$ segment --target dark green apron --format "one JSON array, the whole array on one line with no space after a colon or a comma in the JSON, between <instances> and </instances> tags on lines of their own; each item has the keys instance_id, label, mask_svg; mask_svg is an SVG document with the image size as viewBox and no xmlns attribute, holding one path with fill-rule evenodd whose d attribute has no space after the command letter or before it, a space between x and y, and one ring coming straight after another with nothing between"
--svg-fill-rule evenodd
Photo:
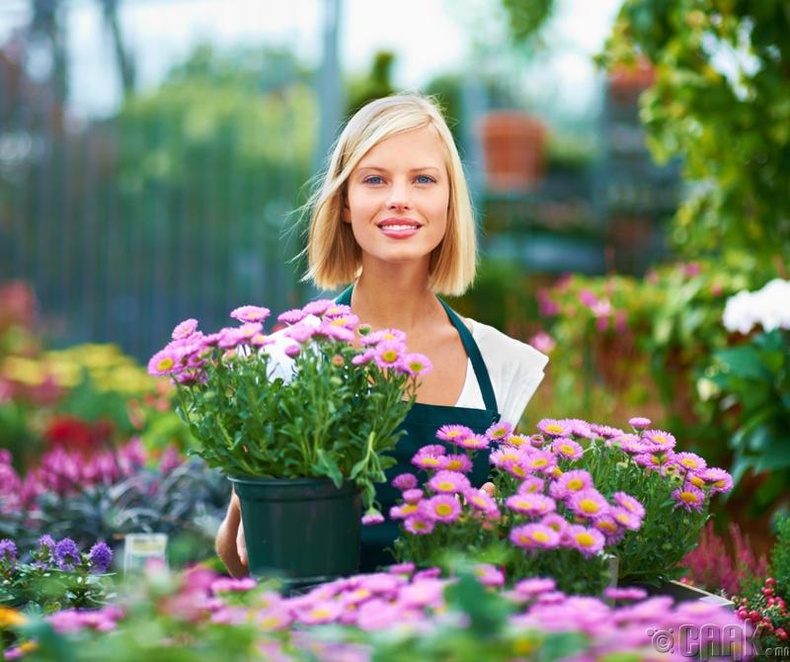
<instances>
[{"instance_id":1,"label":"dark green apron","mask_svg":"<svg viewBox=\"0 0 790 662\"><path fill-rule=\"evenodd\" d=\"M398 523L389 519L389 511L400 495L400 491L391 486L393 477L405 472L414 473L422 483L426 477L425 473L420 475L410 460L423 445L444 443L436 438L436 433L441 426L448 424L465 425L477 433L483 433L500 418L495 396L488 372L479 349L470 331L458 315L445 302L440 300L451 322L458 332L471 363L481 391L485 407L481 409L414 403L401 427L405 432L392 453L397 463L386 472L387 482L376 485L376 496L386 520L383 524L362 527L361 572L370 572L395 561L390 551L394 541L398 536ZM469 476L473 485L479 487L488 480L490 470L488 453L480 451L476 454L473 470ZM352 287L349 287L336 298L337 303L350 306ZM449 444L444 444L450 452L458 452L458 448Z\"/></svg>"}]
</instances>

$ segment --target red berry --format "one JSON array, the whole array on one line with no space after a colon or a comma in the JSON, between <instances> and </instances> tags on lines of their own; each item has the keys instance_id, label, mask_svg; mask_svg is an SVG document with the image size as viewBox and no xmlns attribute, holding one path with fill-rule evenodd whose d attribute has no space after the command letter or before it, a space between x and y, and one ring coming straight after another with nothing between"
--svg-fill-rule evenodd
<instances>
[{"instance_id":1,"label":"red berry","mask_svg":"<svg viewBox=\"0 0 790 662\"><path fill-rule=\"evenodd\" d=\"M748 615L749 619L756 623L757 622L759 621L761 617L758 611L754 610L751 610Z\"/></svg>"},{"instance_id":2,"label":"red berry","mask_svg":"<svg viewBox=\"0 0 790 662\"><path fill-rule=\"evenodd\" d=\"M783 641L787 640L788 636L788 635L784 628L777 628L775 632L776 636L781 640Z\"/></svg>"},{"instance_id":3,"label":"red berry","mask_svg":"<svg viewBox=\"0 0 790 662\"><path fill-rule=\"evenodd\" d=\"M766 587L767 586L772 587L776 585L776 581L774 577L769 577L767 578L766 578L764 583Z\"/></svg>"}]
</instances>

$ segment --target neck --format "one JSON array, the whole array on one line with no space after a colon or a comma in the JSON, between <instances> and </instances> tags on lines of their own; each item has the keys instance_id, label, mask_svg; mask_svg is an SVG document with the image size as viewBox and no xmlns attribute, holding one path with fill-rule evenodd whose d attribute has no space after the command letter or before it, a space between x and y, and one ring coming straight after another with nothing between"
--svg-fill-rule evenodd
<instances>
[{"instance_id":1,"label":"neck","mask_svg":"<svg viewBox=\"0 0 790 662\"><path fill-rule=\"evenodd\" d=\"M436 295L429 289L425 278L380 279L364 272L354 287L351 304L353 310L360 320L371 325L374 329L397 328L409 334L434 319L436 315L444 315L444 311Z\"/></svg>"}]
</instances>

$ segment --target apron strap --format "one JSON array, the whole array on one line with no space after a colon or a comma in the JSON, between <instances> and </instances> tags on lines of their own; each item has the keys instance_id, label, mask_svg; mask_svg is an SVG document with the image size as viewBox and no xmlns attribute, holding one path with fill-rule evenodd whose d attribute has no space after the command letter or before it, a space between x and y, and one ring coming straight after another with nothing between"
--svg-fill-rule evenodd
<instances>
[{"instance_id":1,"label":"apron strap","mask_svg":"<svg viewBox=\"0 0 790 662\"><path fill-rule=\"evenodd\" d=\"M467 326L456 312L451 309L440 297L440 302L444 308L451 322L458 332L464 347L471 361L474 372L478 382L486 409L495 413L497 422L499 418L499 413L495 395L488 371L479 348ZM350 306L353 289L353 284L347 287L335 300L338 304Z\"/></svg>"},{"instance_id":2,"label":"apron strap","mask_svg":"<svg viewBox=\"0 0 790 662\"><path fill-rule=\"evenodd\" d=\"M459 334L464 347L471 361L481 392L486 409L496 413L496 421L499 421L499 412L495 395L488 371L479 348L470 331L459 315L440 298L439 300Z\"/></svg>"}]
</instances>

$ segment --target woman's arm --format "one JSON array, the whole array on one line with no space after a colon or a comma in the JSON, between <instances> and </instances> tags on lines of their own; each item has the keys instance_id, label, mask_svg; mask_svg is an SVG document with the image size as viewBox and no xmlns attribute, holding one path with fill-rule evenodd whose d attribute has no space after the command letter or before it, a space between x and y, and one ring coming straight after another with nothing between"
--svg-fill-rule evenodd
<instances>
[{"instance_id":1,"label":"woman's arm","mask_svg":"<svg viewBox=\"0 0 790 662\"><path fill-rule=\"evenodd\" d=\"M216 536L215 545L216 552L225 565L230 575L235 578L244 577L249 573L243 525L241 519L240 501L237 495L233 493L224 519L220 525Z\"/></svg>"}]
</instances>

